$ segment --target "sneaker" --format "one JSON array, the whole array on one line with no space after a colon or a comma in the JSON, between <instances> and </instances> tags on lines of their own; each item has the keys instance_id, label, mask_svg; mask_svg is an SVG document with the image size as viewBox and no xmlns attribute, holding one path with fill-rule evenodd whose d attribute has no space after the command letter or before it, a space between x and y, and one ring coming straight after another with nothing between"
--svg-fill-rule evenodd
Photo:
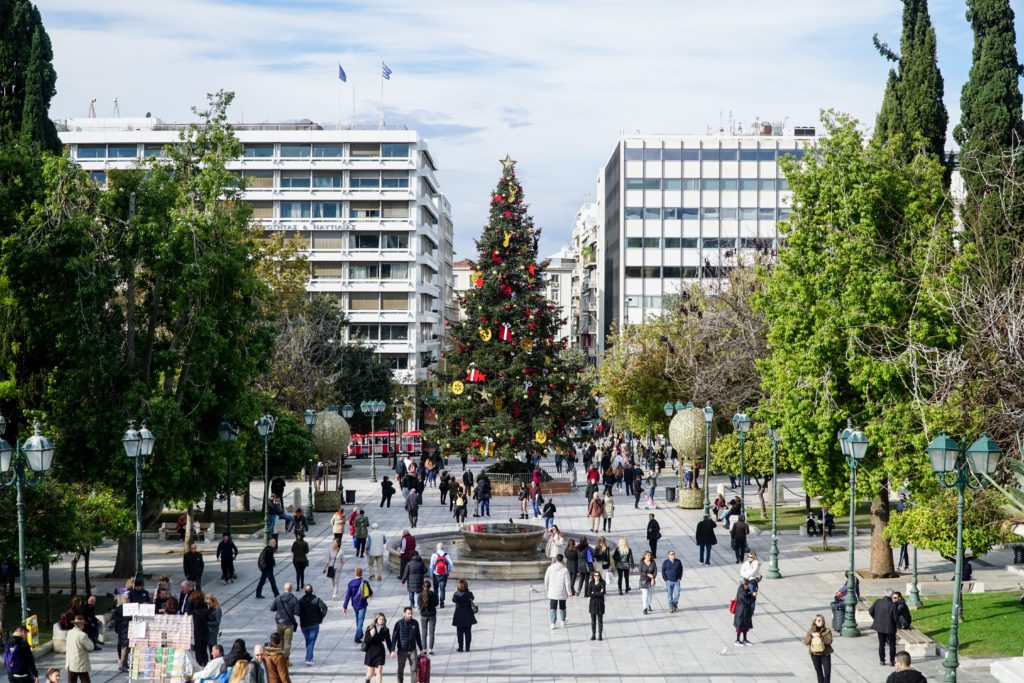
<instances>
[{"instance_id":1,"label":"sneaker","mask_svg":"<svg viewBox=\"0 0 1024 683\"><path fill-rule=\"evenodd\" d=\"M747 643L741 642L743 641L736 640L735 643L735 645L739 646L743 646Z\"/></svg>"},{"instance_id":2,"label":"sneaker","mask_svg":"<svg viewBox=\"0 0 1024 683\"><path fill-rule=\"evenodd\" d=\"M567 624L565 620L564 619L560 621L560 626L563 630L564 629L567 627Z\"/></svg>"},{"instance_id":3,"label":"sneaker","mask_svg":"<svg viewBox=\"0 0 1024 683\"><path fill-rule=\"evenodd\" d=\"M555 628L555 622L551 622L550 625L550 630L554 630Z\"/></svg>"},{"instance_id":4,"label":"sneaker","mask_svg":"<svg viewBox=\"0 0 1024 683\"><path fill-rule=\"evenodd\" d=\"M313 662L309 660L306 660L305 663L306 666L313 666Z\"/></svg>"}]
</instances>

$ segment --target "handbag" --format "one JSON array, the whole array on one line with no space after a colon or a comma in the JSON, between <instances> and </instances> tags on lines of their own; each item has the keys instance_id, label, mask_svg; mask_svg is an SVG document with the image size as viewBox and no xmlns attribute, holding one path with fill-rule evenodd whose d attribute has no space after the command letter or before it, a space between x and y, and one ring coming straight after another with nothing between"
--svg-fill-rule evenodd
<instances>
[{"instance_id":1,"label":"handbag","mask_svg":"<svg viewBox=\"0 0 1024 683\"><path fill-rule=\"evenodd\" d=\"M332 579L336 576L336 571L334 566L329 566L326 570L327 577Z\"/></svg>"},{"instance_id":2,"label":"handbag","mask_svg":"<svg viewBox=\"0 0 1024 683\"><path fill-rule=\"evenodd\" d=\"M729 612L734 615L736 611L737 601L736 599L732 599L730 602L729 607Z\"/></svg>"},{"instance_id":3,"label":"handbag","mask_svg":"<svg viewBox=\"0 0 1024 683\"><path fill-rule=\"evenodd\" d=\"M479 609L475 602L476 601L470 600L470 607L472 611L473 614L477 614L479 611Z\"/></svg>"}]
</instances>

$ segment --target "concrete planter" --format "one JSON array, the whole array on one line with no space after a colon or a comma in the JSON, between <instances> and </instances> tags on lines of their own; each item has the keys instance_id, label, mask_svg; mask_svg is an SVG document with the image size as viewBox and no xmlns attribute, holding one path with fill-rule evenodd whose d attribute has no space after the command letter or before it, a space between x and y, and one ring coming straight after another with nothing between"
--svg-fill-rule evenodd
<instances>
[{"instance_id":1,"label":"concrete planter","mask_svg":"<svg viewBox=\"0 0 1024 683\"><path fill-rule=\"evenodd\" d=\"M341 503L341 496L340 491L324 491L318 492L315 496L315 512L332 512L337 511Z\"/></svg>"},{"instance_id":2,"label":"concrete planter","mask_svg":"<svg viewBox=\"0 0 1024 683\"><path fill-rule=\"evenodd\" d=\"M678 507L682 509L703 509L704 503L704 497L702 489L694 487L689 489L677 489L678 503Z\"/></svg>"}]
</instances>

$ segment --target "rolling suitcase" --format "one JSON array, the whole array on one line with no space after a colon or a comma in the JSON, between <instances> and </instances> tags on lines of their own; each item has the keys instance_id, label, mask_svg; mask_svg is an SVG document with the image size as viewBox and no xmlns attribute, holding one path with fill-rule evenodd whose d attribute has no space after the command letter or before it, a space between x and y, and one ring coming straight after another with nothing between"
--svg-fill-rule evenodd
<instances>
[{"instance_id":1,"label":"rolling suitcase","mask_svg":"<svg viewBox=\"0 0 1024 683\"><path fill-rule=\"evenodd\" d=\"M417 679L418 683L430 683L430 670L431 662L429 657L425 653L420 653L417 660Z\"/></svg>"}]
</instances>

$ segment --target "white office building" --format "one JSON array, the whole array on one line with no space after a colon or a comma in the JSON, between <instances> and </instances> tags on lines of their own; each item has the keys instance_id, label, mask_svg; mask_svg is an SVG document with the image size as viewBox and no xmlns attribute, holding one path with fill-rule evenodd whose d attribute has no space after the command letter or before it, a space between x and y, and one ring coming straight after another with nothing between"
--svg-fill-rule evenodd
<instances>
[{"instance_id":1,"label":"white office building","mask_svg":"<svg viewBox=\"0 0 1024 683\"><path fill-rule=\"evenodd\" d=\"M451 314L453 234L450 205L441 192L437 169L426 141L405 127L327 129L313 122L234 125L235 133L244 146L244 155L229 166L248 182L244 197L267 232L279 232L300 247L309 258L308 292L334 296L349 318L351 340L371 344L393 370L397 381L413 386L439 354L445 316ZM160 154L163 146L175 143L184 124L162 123L158 118L71 119L57 122L60 136L72 156L101 184L109 169L130 168L140 160Z\"/></svg>"},{"instance_id":2,"label":"white office building","mask_svg":"<svg viewBox=\"0 0 1024 683\"><path fill-rule=\"evenodd\" d=\"M578 348L586 354L588 364L596 367L603 344L603 329L600 323L600 295L603 284L601 272L602 260L601 248L602 228L599 205L593 201L582 205L575 217L571 238L570 248L576 255L570 286L572 301L570 312L570 340L573 347Z\"/></svg>"},{"instance_id":3,"label":"white office building","mask_svg":"<svg viewBox=\"0 0 1024 683\"><path fill-rule=\"evenodd\" d=\"M777 222L790 216L791 198L778 161L788 154L800 159L816 134L812 127L785 129L782 123L754 123L752 134L723 132L699 135L641 135L620 137L611 153L598 183L602 236L598 249L602 256L601 327L606 335L615 326L640 323L647 317L661 315L663 298L690 284L720 278L741 259L777 249Z\"/></svg>"},{"instance_id":4,"label":"white office building","mask_svg":"<svg viewBox=\"0 0 1024 683\"><path fill-rule=\"evenodd\" d=\"M548 266L545 274L546 284L545 293L549 301L555 306L554 313L559 321L566 321L560 325L556 334L557 339L567 338L570 346L572 341L572 322L573 312L572 281L577 259L576 255L571 246L563 246L558 253L548 257Z\"/></svg>"}]
</instances>

